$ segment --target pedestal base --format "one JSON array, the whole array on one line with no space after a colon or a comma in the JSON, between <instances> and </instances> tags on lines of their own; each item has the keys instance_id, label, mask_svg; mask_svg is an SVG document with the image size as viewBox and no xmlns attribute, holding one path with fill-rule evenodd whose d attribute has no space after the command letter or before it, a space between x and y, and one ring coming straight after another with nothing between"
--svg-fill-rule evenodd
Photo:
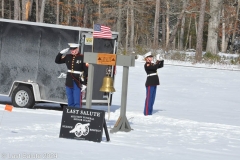
<instances>
[{"instance_id":1,"label":"pedestal base","mask_svg":"<svg viewBox=\"0 0 240 160\"><path fill-rule=\"evenodd\" d=\"M120 131L130 132L132 130L128 121L126 117L127 116L120 116L117 121L116 124L115 124L113 129L109 131L111 132L109 133L114 133Z\"/></svg>"}]
</instances>

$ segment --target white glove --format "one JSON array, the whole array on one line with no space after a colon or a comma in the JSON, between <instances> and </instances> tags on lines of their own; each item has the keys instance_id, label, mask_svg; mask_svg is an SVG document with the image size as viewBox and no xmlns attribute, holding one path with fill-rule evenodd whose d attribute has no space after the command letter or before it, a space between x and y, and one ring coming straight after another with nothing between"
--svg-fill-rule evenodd
<instances>
[{"instance_id":1,"label":"white glove","mask_svg":"<svg viewBox=\"0 0 240 160\"><path fill-rule=\"evenodd\" d=\"M156 54L156 60L160 61L164 59L158 54L157 56Z\"/></svg>"},{"instance_id":2,"label":"white glove","mask_svg":"<svg viewBox=\"0 0 240 160\"><path fill-rule=\"evenodd\" d=\"M84 92L86 90L87 86L86 85L82 85L81 90L81 92Z\"/></svg>"},{"instance_id":3,"label":"white glove","mask_svg":"<svg viewBox=\"0 0 240 160\"><path fill-rule=\"evenodd\" d=\"M63 49L63 50L59 52L62 54L64 54L68 52L69 50L69 48L65 48L67 49Z\"/></svg>"}]
</instances>

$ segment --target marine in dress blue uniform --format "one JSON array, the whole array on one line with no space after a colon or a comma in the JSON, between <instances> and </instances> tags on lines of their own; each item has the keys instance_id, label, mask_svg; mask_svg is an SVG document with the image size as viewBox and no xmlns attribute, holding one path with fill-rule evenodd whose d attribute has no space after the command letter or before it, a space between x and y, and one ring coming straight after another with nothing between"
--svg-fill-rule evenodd
<instances>
[{"instance_id":1,"label":"marine in dress blue uniform","mask_svg":"<svg viewBox=\"0 0 240 160\"><path fill-rule=\"evenodd\" d=\"M83 54L79 54L79 44L73 43L69 43L69 48L64 49L60 52L57 55L55 59L55 63L60 64L61 64L65 63L67 67L67 74L65 83L66 87L66 93L68 101L68 106L73 107L81 108L82 106L82 102L81 93L86 90L87 80L88 68L88 64L84 63L83 60ZM69 53L70 51L70 54L66 54Z\"/></svg>"},{"instance_id":2,"label":"marine in dress blue uniform","mask_svg":"<svg viewBox=\"0 0 240 160\"><path fill-rule=\"evenodd\" d=\"M144 115L152 115L154 102L155 100L156 95L157 85L160 85L159 77L158 76L157 69L162 68L163 66L164 61L162 60L157 60L156 63L152 63L153 56L150 51L144 55L146 63L144 64L144 68L146 72L147 76L146 83L145 82L146 90L146 96L144 110Z\"/></svg>"}]
</instances>

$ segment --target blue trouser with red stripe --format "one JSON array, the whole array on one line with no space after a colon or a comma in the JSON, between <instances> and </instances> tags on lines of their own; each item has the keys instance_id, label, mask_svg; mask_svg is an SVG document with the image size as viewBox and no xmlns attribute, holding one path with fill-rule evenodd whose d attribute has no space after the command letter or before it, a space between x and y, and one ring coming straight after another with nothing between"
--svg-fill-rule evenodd
<instances>
[{"instance_id":1,"label":"blue trouser with red stripe","mask_svg":"<svg viewBox=\"0 0 240 160\"><path fill-rule=\"evenodd\" d=\"M67 87L66 85L66 91L68 102L68 106L73 107L81 108L81 93L80 88L75 84L77 83L73 82L73 88Z\"/></svg>"},{"instance_id":2,"label":"blue trouser with red stripe","mask_svg":"<svg viewBox=\"0 0 240 160\"><path fill-rule=\"evenodd\" d=\"M146 86L146 97L144 111L144 115L152 115L153 107L156 95L156 92L157 86Z\"/></svg>"}]
</instances>

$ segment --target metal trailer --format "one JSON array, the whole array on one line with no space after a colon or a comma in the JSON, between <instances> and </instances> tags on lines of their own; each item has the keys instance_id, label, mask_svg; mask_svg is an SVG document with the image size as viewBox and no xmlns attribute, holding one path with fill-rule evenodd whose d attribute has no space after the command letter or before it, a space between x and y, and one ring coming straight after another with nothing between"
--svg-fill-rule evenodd
<instances>
[{"instance_id":1,"label":"metal trailer","mask_svg":"<svg viewBox=\"0 0 240 160\"><path fill-rule=\"evenodd\" d=\"M118 32L112 32L112 39L98 39L92 38L93 29L77 27L40 23L4 19L0 19L0 95L9 96L11 99L13 106L31 108L37 103L57 103L62 106L67 104L67 100L65 92L65 78L60 78L60 75L66 74L67 69L65 64L61 65L55 63L55 58L59 51L68 47L68 43L77 43L81 44L81 53L90 52L116 54L117 50L117 44ZM94 72L94 80L92 100L92 104L108 104L107 94L99 91L101 87L103 79L106 74L107 67L111 67L112 72L111 76L114 80L114 67L110 66L98 65ZM83 103L85 103L86 99L83 99ZM112 97L110 93L110 102Z\"/></svg>"}]
</instances>

